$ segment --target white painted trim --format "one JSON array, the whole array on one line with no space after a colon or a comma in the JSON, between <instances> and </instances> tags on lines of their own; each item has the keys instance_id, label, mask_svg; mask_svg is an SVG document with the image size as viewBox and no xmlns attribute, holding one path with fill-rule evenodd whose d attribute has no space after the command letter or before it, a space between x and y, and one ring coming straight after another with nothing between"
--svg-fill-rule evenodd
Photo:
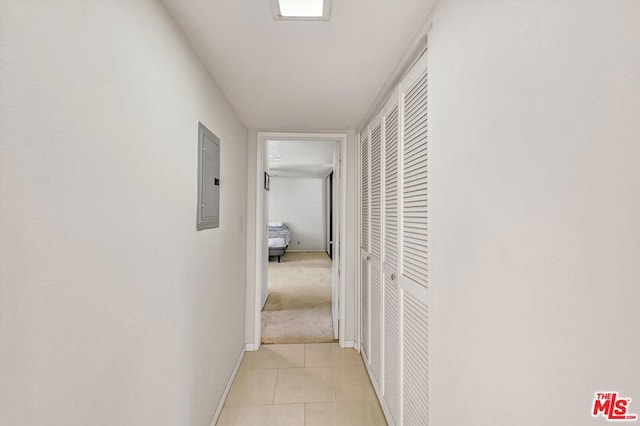
<instances>
[{"instance_id":1,"label":"white painted trim","mask_svg":"<svg viewBox=\"0 0 640 426\"><path fill-rule=\"evenodd\" d=\"M250 262L255 262L256 266L253 301L249 300L249 306L254 305L254 331L253 342L247 343L247 349L249 345L254 351L259 349L261 342L261 314L262 308L261 303L263 254L263 241L262 236L263 224L266 223L263 213L264 194L263 189L264 162L265 142L270 139L304 141L323 140L335 141L340 150L341 159L347 158L347 149L348 137L347 133L305 133L283 132L256 132L257 144L256 151L255 202L255 258L246 260ZM341 270L339 282L340 305L339 314L339 340L340 346L344 346L344 341L346 329L346 310L344 303L346 294L345 287L345 272L346 264L345 259L346 251L344 250L346 234L346 173L343 169L340 178L340 192L339 197L340 209L339 213L340 223L340 240L336 243L341 244L342 248L339 253L339 266Z\"/></svg>"},{"instance_id":2,"label":"white painted trim","mask_svg":"<svg viewBox=\"0 0 640 426\"><path fill-rule=\"evenodd\" d=\"M371 206L372 202L371 197L371 180L372 182L371 171L372 167L371 160L372 143L371 132L371 126L367 124L366 128L367 150L366 154L367 158L367 206L366 206L368 213L367 236L368 240L367 243L368 249L365 253L365 260L369 262L367 275L368 279L368 296L366 301L367 313L367 329L363 331L366 335L366 339L365 352L367 356L367 361L370 362L371 350L371 267L370 263L371 244L372 239L371 234L372 225L371 212Z\"/></svg>"},{"instance_id":3,"label":"white painted trim","mask_svg":"<svg viewBox=\"0 0 640 426\"><path fill-rule=\"evenodd\" d=\"M332 242L331 249L332 269L332 322L334 334L334 339L339 339L340 335L340 322L339 318L340 312L345 304L342 299L341 288L335 284L345 272L343 265L339 260L344 257L341 253L343 248L339 242L344 239L342 238L340 226L332 226L330 231L328 220L325 223L328 241ZM342 158L342 151L335 149L333 157L333 173L330 180L328 176L324 186L329 190L325 192L325 198L328 191L330 194L331 203L325 200L327 210L327 218L333 218L333 223L342 224L342 217L340 216L341 208L341 201L338 196L342 190L341 184L345 178L343 175ZM329 180L333 183L328 187ZM325 244L329 250L329 244ZM334 296L337 300L333 301Z\"/></svg>"},{"instance_id":4,"label":"white painted trim","mask_svg":"<svg viewBox=\"0 0 640 426\"><path fill-rule=\"evenodd\" d=\"M340 346L343 348L355 348L355 341L351 340L347 341L344 341L344 344Z\"/></svg>"},{"instance_id":5,"label":"white painted trim","mask_svg":"<svg viewBox=\"0 0 640 426\"><path fill-rule=\"evenodd\" d=\"M261 139L261 135L258 131L257 136L256 159L257 170L256 168L256 181L255 236L255 260L256 268L253 307L254 305L254 340L252 345L257 351L261 343L261 302L263 269L263 234L263 203L264 195L263 191L264 163L264 139Z\"/></svg>"},{"instance_id":6,"label":"white painted trim","mask_svg":"<svg viewBox=\"0 0 640 426\"><path fill-rule=\"evenodd\" d=\"M245 343L245 352L253 352L258 350L259 348L259 346L254 346L256 345L252 344L247 343L246 345Z\"/></svg>"},{"instance_id":7,"label":"white painted trim","mask_svg":"<svg viewBox=\"0 0 640 426\"><path fill-rule=\"evenodd\" d=\"M356 176L355 182L356 188L355 193L357 200L355 212L356 218L355 222L356 245L355 249L356 253L355 259L355 287L356 291L355 298L355 307L356 321L355 338L356 348L361 354L362 332L362 309L361 304L362 282L362 276L361 272L362 266L362 257L363 255L361 247L361 228L362 220L361 213L362 209L361 170L361 135L359 131L355 136L356 142L356 151L354 169Z\"/></svg>"},{"instance_id":8,"label":"white painted trim","mask_svg":"<svg viewBox=\"0 0 640 426\"><path fill-rule=\"evenodd\" d=\"M348 153L348 135L344 134L341 144L340 161L339 179L340 191L339 197L335 197L339 205L338 215L339 215L338 241L334 241L334 253L337 251L339 255L338 261L340 266L340 278L338 316L339 321L338 334L339 344L344 347L346 335L346 319L347 315L346 294L347 259L348 249L357 248L358 246L357 239L351 240L348 238L347 227L347 188L349 166L347 162L349 158ZM349 307L350 312L355 320L355 326L357 327L356 303L354 300L354 304Z\"/></svg>"},{"instance_id":9,"label":"white painted trim","mask_svg":"<svg viewBox=\"0 0 640 426\"><path fill-rule=\"evenodd\" d=\"M403 98L402 81L398 85L396 94L398 98L398 146L397 155L398 191L398 233L397 246L398 250L397 261L397 276L401 277L403 266L403 222L402 218L403 208L403 185L404 177L403 173L404 155L404 135L405 131L404 124L405 115ZM399 403L398 410L398 416L401 423L403 422L404 410L404 345L403 341L404 331L404 293L402 288L398 286L398 326L400 341L398 352L398 366L400 374L398 384L398 397Z\"/></svg>"},{"instance_id":10,"label":"white painted trim","mask_svg":"<svg viewBox=\"0 0 640 426\"><path fill-rule=\"evenodd\" d=\"M269 295L268 291L267 294L262 303L261 311L264 310L264 306L265 306L269 296Z\"/></svg>"},{"instance_id":11,"label":"white painted trim","mask_svg":"<svg viewBox=\"0 0 640 426\"><path fill-rule=\"evenodd\" d=\"M236 376L244 356L245 352L245 347L243 347L241 351L232 373L228 381L222 396L217 406L216 410L210 423L210 426L215 426L224 407L225 402L231 387Z\"/></svg>"},{"instance_id":12,"label":"white painted trim","mask_svg":"<svg viewBox=\"0 0 640 426\"><path fill-rule=\"evenodd\" d=\"M381 110L380 115L381 136L380 149L380 190L381 194L380 207L380 264L379 268L380 272L380 304L381 308L380 315L380 362L380 382L379 386L381 390L380 395L381 397L386 390L386 383L385 372L386 358L385 354L386 346L385 335L386 311L386 278L383 268L383 264L385 259L386 233L386 176L386 124L383 110ZM381 398L386 403L386 398Z\"/></svg>"}]
</instances>

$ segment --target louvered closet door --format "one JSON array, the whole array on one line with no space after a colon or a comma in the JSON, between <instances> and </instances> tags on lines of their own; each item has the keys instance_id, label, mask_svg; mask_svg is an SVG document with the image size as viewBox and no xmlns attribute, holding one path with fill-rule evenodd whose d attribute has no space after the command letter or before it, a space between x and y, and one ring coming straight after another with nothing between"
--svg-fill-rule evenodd
<instances>
[{"instance_id":1,"label":"louvered closet door","mask_svg":"<svg viewBox=\"0 0 640 426\"><path fill-rule=\"evenodd\" d=\"M400 207L400 249L399 254L400 276L400 290L402 331L401 368L402 373L401 396L402 426L428 426L429 389L428 384L428 317L429 309L428 286L427 171L427 91L428 87L427 58L426 52L400 84L401 106L400 178L401 182Z\"/></svg>"},{"instance_id":2,"label":"louvered closet door","mask_svg":"<svg viewBox=\"0 0 640 426\"><path fill-rule=\"evenodd\" d=\"M369 125L370 133L370 216L371 220L370 235L370 254L369 258L370 278L370 300L369 304L370 314L370 345L369 360L371 369L379 386L382 387L382 363L383 291L383 278L381 266L382 260L382 197L382 120L378 118Z\"/></svg>"},{"instance_id":3,"label":"louvered closet door","mask_svg":"<svg viewBox=\"0 0 640 426\"><path fill-rule=\"evenodd\" d=\"M370 225L369 202L369 136L368 131L360 134L361 146L360 156L361 180L361 239L360 243L361 251L361 298L360 302L361 320L361 350L366 358L369 352L369 283L369 229Z\"/></svg>"},{"instance_id":4,"label":"louvered closet door","mask_svg":"<svg viewBox=\"0 0 640 426\"><path fill-rule=\"evenodd\" d=\"M361 347L371 380L381 400L389 425L428 426L428 326L429 304L428 290L427 189L427 57L425 53L406 76L376 117L361 134L361 189L362 195L361 228Z\"/></svg>"},{"instance_id":5,"label":"louvered closet door","mask_svg":"<svg viewBox=\"0 0 640 426\"><path fill-rule=\"evenodd\" d=\"M383 366L384 370L383 381L384 398L394 423L400 425L400 309L398 278L399 216L399 180L398 169L399 133L399 118L398 97L394 96L383 109L384 173L384 195L383 206L384 220L383 285L384 314L383 319Z\"/></svg>"}]
</instances>

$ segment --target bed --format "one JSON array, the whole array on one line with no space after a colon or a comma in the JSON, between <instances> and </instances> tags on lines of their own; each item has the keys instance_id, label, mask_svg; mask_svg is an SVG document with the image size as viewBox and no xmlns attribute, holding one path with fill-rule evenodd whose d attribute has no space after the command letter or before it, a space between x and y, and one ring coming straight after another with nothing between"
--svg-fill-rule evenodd
<instances>
[{"instance_id":1,"label":"bed","mask_svg":"<svg viewBox=\"0 0 640 426\"><path fill-rule=\"evenodd\" d=\"M281 256L285 254L291 239L291 233L287 226L283 223L269 223L268 230L269 252L269 257L278 257L278 264L281 260Z\"/></svg>"}]
</instances>

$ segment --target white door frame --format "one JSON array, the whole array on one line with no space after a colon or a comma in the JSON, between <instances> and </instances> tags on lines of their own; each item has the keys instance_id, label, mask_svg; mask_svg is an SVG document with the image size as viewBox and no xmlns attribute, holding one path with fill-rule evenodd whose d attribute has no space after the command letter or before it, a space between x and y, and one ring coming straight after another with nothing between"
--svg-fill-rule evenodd
<instances>
[{"instance_id":1,"label":"white door frame","mask_svg":"<svg viewBox=\"0 0 640 426\"><path fill-rule=\"evenodd\" d=\"M345 288L345 278L346 256L343 243L346 233L346 221L347 217L346 206L346 176L344 172L344 161L347 157L347 133L304 133L282 132L257 132L256 172L255 191L256 200L255 219L255 255L256 263L255 286L253 294L253 300L249 300L249 306L254 306L254 342L248 342L247 349L257 350L261 343L261 320L262 302L261 298L263 274L263 262L264 256L269 256L264 251L263 231L266 227L268 218L263 214L264 202L263 178L265 170L264 166L265 144L267 140L323 141L335 141L342 163L341 170L334 174L334 177L339 176L338 189L339 226L336 230L338 234L338 241L334 241L334 252L338 251L338 258L333 260L338 262L340 272L338 282L338 299L339 343L341 347L345 347L345 336L346 318L344 304L346 295Z\"/></svg>"}]
</instances>

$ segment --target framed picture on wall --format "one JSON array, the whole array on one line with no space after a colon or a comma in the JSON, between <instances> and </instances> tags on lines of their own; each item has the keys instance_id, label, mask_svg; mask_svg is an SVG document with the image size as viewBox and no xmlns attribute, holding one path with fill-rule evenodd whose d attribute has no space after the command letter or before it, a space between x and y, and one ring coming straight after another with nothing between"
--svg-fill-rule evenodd
<instances>
[{"instance_id":1,"label":"framed picture on wall","mask_svg":"<svg viewBox=\"0 0 640 426\"><path fill-rule=\"evenodd\" d=\"M264 189L268 191L269 191L270 187L270 176L266 171L264 174Z\"/></svg>"}]
</instances>

